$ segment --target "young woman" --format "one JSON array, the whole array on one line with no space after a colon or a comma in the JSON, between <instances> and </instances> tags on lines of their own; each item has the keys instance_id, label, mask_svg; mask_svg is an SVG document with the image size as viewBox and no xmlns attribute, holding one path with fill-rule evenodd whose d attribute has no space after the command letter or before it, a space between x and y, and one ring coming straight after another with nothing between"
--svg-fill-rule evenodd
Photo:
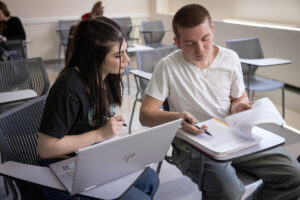
<instances>
[{"instance_id":1,"label":"young woman","mask_svg":"<svg viewBox=\"0 0 300 200\"><path fill-rule=\"evenodd\" d=\"M11 16L9 11L6 5L3 1L0 1L0 35L2 35L3 42L4 41L9 40L26 40L26 35L22 24L19 18L17 17Z\"/></svg>"},{"instance_id":2,"label":"young woman","mask_svg":"<svg viewBox=\"0 0 300 200\"><path fill-rule=\"evenodd\" d=\"M129 61L126 51L127 45L125 38L119 26L111 20L102 16L101 18L85 20L80 22L76 29L73 48L70 59L65 68L63 69L50 91L47 99L39 131L38 146L37 145L38 152L42 160L42 165L48 165L51 163L67 157L74 156L74 152L81 148L103 141L119 134L122 130L124 119L121 115L116 115L116 106L120 106L122 98L121 95L122 87L121 76ZM123 199L151 199L155 193L159 184L159 180L157 174L150 168L138 181L136 185L126 193ZM45 191L46 197L52 198L53 192ZM143 193L143 197L137 195L137 190ZM63 195L62 199L67 199L65 194L58 194ZM56 195L55 199L59 199Z\"/></svg>"}]
</instances>

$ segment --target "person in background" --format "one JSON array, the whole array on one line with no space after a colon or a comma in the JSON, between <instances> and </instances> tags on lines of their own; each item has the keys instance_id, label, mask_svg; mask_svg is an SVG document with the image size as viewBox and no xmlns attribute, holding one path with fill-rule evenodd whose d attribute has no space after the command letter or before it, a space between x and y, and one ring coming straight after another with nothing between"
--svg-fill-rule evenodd
<instances>
[{"instance_id":1,"label":"person in background","mask_svg":"<svg viewBox=\"0 0 300 200\"><path fill-rule=\"evenodd\" d=\"M3 1L0 1L0 35L2 36L2 40L4 41L9 40L26 40L26 35L22 24L19 18L14 16L11 16L9 11L6 5Z\"/></svg>"},{"instance_id":2,"label":"person in background","mask_svg":"<svg viewBox=\"0 0 300 200\"><path fill-rule=\"evenodd\" d=\"M50 90L46 102L39 130L37 148L41 161L41 166L47 166L52 163L73 156L78 149L92 145L96 143L104 141L118 135L122 131L124 120L123 115L116 115L116 107L121 106L123 86L121 76L128 64L129 58L126 52L127 48L127 44L125 37L120 28L116 23L109 19L104 17L95 19L83 20L77 25L74 38L74 47L71 52L71 57ZM148 200L152 199L159 185L159 177L153 169L148 168L133 187L123 196L123 200L127 199ZM49 199L74 199L70 195L48 190L43 190L45 196Z\"/></svg>"},{"instance_id":3,"label":"person in background","mask_svg":"<svg viewBox=\"0 0 300 200\"><path fill-rule=\"evenodd\" d=\"M103 16L104 10L104 6L103 8L102 3L101 1L97 1L93 6L91 12L83 14L81 18L83 20L88 19L95 18Z\"/></svg>"},{"instance_id":4,"label":"person in background","mask_svg":"<svg viewBox=\"0 0 300 200\"><path fill-rule=\"evenodd\" d=\"M213 43L215 29L209 12L202 6L198 4L189 4L178 10L174 16L172 24L175 36L174 40L179 49L162 59L155 68L152 78L147 87L140 111L140 121L143 126L153 126L177 119L182 118L182 128L186 131L196 135L205 132L195 127L191 123L204 121L214 117L222 119L231 114L252 108L252 104L246 95L240 61L237 54L231 50L224 48ZM245 157L226 163L219 163L201 154L199 150L176 137L173 142L172 160L185 176L190 177L193 182L197 184L202 193L202 199L209 200L240 200L245 191L245 187L236 174L235 169L243 170L262 179L262 184L246 199L267 200L293 200L300 199L300 166L296 159L282 148L277 148L250 156ZM170 112L164 111L160 109L166 99L169 104Z\"/></svg>"}]
</instances>

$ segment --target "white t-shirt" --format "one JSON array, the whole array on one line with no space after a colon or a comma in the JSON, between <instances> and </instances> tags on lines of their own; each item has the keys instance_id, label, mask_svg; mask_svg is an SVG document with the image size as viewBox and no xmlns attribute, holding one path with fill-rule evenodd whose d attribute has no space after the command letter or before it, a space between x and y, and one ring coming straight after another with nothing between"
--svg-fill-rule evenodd
<instances>
[{"instance_id":1,"label":"white t-shirt","mask_svg":"<svg viewBox=\"0 0 300 200\"><path fill-rule=\"evenodd\" d=\"M150 96L161 101L168 100L170 111L182 112L183 111L190 113L197 121L204 121L213 117L223 118L229 115L231 103L230 96L237 98L240 97L245 89L243 79L241 65L237 54L231 50L218 46L217 47L219 50L217 56L207 69L201 70L186 60L181 49L174 52L162 59L158 64L153 73L151 81L149 82L145 93Z\"/></svg>"}]
</instances>

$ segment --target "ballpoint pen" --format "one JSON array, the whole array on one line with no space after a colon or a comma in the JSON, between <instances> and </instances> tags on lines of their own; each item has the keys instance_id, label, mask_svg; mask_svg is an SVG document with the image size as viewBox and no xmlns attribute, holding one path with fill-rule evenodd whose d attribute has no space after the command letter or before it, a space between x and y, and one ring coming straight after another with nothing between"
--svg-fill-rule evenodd
<instances>
[{"instance_id":1,"label":"ballpoint pen","mask_svg":"<svg viewBox=\"0 0 300 200\"><path fill-rule=\"evenodd\" d=\"M128 126L127 123L123 122L122 126L127 127ZM102 116L105 117L105 120L108 120L112 117Z\"/></svg>"},{"instance_id":2,"label":"ballpoint pen","mask_svg":"<svg viewBox=\"0 0 300 200\"><path fill-rule=\"evenodd\" d=\"M199 126L195 123L191 123L189 120L185 119L186 122L193 125L197 128L204 131L204 133L210 136L214 136L213 135Z\"/></svg>"}]
</instances>

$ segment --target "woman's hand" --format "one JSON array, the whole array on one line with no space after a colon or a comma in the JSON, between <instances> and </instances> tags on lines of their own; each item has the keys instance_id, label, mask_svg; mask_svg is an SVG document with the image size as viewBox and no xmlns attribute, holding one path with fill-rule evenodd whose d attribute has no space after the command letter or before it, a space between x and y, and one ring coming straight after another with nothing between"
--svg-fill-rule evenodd
<instances>
[{"instance_id":1,"label":"woman's hand","mask_svg":"<svg viewBox=\"0 0 300 200\"><path fill-rule=\"evenodd\" d=\"M100 140L103 141L110 138L115 136L121 133L123 126L123 122L124 124L125 120L122 115L117 115L113 117L112 117L108 120L107 120L106 124L102 127L98 129L100 135L98 136L102 139Z\"/></svg>"}]
</instances>

